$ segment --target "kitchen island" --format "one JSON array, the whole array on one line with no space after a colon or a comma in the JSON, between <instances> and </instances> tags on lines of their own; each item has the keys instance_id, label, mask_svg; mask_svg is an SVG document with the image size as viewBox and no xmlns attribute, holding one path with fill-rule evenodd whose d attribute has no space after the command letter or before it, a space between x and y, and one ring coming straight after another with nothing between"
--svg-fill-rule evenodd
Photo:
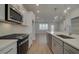
<instances>
[{"instance_id":1,"label":"kitchen island","mask_svg":"<svg viewBox=\"0 0 79 59\"><path fill-rule=\"evenodd\" d=\"M50 47L49 45L49 44L48 43L49 48L51 48L50 51L51 49L53 53L58 54L78 54L79 52L79 35L74 35L76 34L69 35L65 33L56 33L48 32L47 35L48 38L49 36L50 35L52 36L50 37L52 41L52 43L50 45L53 45ZM74 37L71 39L70 38L68 39L69 38L66 39L59 36L57 35L65 35L70 37ZM48 40L50 39L46 39Z\"/></svg>"}]
</instances>

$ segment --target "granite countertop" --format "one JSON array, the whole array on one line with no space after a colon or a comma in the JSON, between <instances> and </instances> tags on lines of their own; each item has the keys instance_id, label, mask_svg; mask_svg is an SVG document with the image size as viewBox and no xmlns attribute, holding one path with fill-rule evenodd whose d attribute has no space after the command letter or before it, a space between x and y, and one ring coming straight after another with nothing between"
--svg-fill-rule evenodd
<instances>
[{"instance_id":1,"label":"granite countertop","mask_svg":"<svg viewBox=\"0 0 79 59\"><path fill-rule=\"evenodd\" d=\"M70 35L69 35L66 33L61 33L57 32L59 33L55 33L47 32L54 36L58 38L64 42L68 44L77 49L79 49L79 35L74 34ZM61 34L65 35L75 38L73 39L64 39L56 35L59 34L57 35Z\"/></svg>"},{"instance_id":2,"label":"granite countertop","mask_svg":"<svg viewBox=\"0 0 79 59\"><path fill-rule=\"evenodd\" d=\"M0 40L0 51L1 51L11 44L17 41L18 40L9 40L3 39L5 40Z\"/></svg>"}]
</instances>

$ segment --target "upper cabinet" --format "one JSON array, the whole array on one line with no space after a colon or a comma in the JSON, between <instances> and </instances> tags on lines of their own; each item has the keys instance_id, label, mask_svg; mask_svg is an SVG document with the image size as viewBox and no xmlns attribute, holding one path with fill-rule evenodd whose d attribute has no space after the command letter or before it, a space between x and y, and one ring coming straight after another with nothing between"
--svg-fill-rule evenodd
<instances>
[{"instance_id":1,"label":"upper cabinet","mask_svg":"<svg viewBox=\"0 0 79 59\"><path fill-rule=\"evenodd\" d=\"M74 17L76 18L72 18L71 21L71 33L75 34L79 34L79 17Z\"/></svg>"},{"instance_id":2,"label":"upper cabinet","mask_svg":"<svg viewBox=\"0 0 79 59\"><path fill-rule=\"evenodd\" d=\"M5 18L5 5L4 4L0 4L0 21L3 21Z\"/></svg>"},{"instance_id":3,"label":"upper cabinet","mask_svg":"<svg viewBox=\"0 0 79 59\"><path fill-rule=\"evenodd\" d=\"M27 12L23 12L23 23L21 24L26 25L28 25L29 19L29 13Z\"/></svg>"},{"instance_id":4,"label":"upper cabinet","mask_svg":"<svg viewBox=\"0 0 79 59\"><path fill-rule=\"evenodd\" d=\"M35 22L35 16L33 12L29 11L30 12L24 12L23 15L23 25L29 25L27 26L32 25L32 22Z\"/></svg>"}]
</instances>

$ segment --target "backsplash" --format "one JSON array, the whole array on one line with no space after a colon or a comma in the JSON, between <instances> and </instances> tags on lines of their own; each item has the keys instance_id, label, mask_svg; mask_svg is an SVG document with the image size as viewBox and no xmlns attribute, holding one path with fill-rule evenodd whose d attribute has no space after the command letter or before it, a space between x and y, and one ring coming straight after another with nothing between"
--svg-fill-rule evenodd
<instances>
[{"instance_id":1,"label":"backsplash","mask_svg":"<svg viewBox=\"0 0 79 59\"><path fill-rule=\"evenodd\" d=\"M22 26L13 24L4 23L0 22L0 36L6 35L14 33L27 33L28 31L27 32L27 27Z\"/></svg>"}]
</instances>

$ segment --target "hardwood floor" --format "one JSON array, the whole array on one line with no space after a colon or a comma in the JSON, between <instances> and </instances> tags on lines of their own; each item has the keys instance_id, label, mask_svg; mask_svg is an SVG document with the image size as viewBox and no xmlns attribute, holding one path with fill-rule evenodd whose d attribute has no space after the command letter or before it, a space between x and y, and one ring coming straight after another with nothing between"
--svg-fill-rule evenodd
<instances>
[{"instance_id":1,"label":"hardwood floor","mask_svg":"<svg viewBox=\"0 0 79 59\"><path fill-rule=\"evenodd\" d=\"M36 41L34 41L32 46L31 47L28 52L28 54L51 54L51 53L47 45L38 41L37 39Z\"/></svg>"}]
</instances>

